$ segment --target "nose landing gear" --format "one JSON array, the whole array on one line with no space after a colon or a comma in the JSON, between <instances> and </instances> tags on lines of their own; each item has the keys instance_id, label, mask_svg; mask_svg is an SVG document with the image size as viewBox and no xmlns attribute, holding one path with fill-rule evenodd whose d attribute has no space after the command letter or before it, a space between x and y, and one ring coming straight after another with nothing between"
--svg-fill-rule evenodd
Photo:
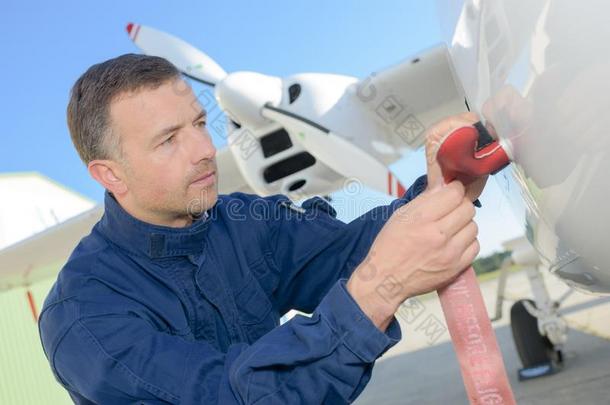
<instances>
[{"instance_id":1,"label":"nose landing gear","mask_svg":"<svg viewBox=\"0 0 610 405\"><path fill-rule=\"evenodd\" d=\"M502 266L498 285L496 305L496 313L492 321L496 321L501 318L504 295L509 266L516 263L525 267L528 279L534 299L520 299L513 304L510 311L510 320L513 339L523 368L518 371L519 380L527 380L553 374L561 370L563 366L563 354L562 349L567 339L567 325L558 312L559 305L574 291L571 289L556 301L551 300L541 273L540 264L536 255L529 251L532 246L523 238L506 243L508 248L513 251L512 258L508 258Z\"/></svg>"},{"instance_id":2,"label":"nose landing gear","mask_svg":"<svg viewBox=\"0 0 610 405\"><path fill-rule=\"evenodd\" d=\"M518 354L524 367L518 371L519 380L525 380L553 374L562 369L563 363L563 356L560 343L555 344L550 340L548 330L541 333L539 325L539 319L529 311L534 311L541 317L541 311L537 310L536 305L533 300L526 299L522 299L513 304L511 308L510 314L512 334ZM548 322L546 326L552 326Z\"/></svg>"}]
</instances>

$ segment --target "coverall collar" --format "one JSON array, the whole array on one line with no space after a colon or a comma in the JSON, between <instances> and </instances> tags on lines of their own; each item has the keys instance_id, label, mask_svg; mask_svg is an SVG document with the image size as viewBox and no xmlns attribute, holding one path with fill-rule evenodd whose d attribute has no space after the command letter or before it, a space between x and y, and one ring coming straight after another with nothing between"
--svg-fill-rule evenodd
<instances>
[{"instance_id":1,"label":"coverall collar","mask_svg":"<svg viewBox=\"0 0 610 405\"><path fill-rule=\"evenodd\" d=\"M150 224L134 217L123 209L111 193L106 190L104 199L105 207L105 212L99 224L100 231L111 241L124 249L136 254L143 255L152 259L201 254L203 250L208 227L211 221L207 211L201 218L194 220L192 224L186 227L178 228Z\"/></svg>"}]
</instances>

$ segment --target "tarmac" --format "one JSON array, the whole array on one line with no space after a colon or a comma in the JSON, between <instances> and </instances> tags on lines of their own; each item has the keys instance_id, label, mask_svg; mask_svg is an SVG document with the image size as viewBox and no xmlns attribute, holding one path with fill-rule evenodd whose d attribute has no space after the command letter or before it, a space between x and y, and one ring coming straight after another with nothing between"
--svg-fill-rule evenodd
<instances>
[{"instance_id":1,"label":"tarmac","mask_svg":"<svg viewBox=\"0 0 610 405\"><path fill-rule=\"evenodd\" d=\"M580 404L610 404L610 297L601 297L575 292L567 298L559 309L569 326L568 339L563 349L564 359L564 368L555 374L521 382L517 379L517 372L521 365L512 337L509 321L510 306L518 299L531 297L530 286L524 271L512 273L508 280L502 319L493 324L513 390L518 404ZM355 403L359 405L422 404L468 404L458 364L436 293L415 299L400 310L397 317L401 325L403 339L376 362L371 381ZM552 299L558 298L569 289L565 284L550 274L543 274ZM481 288L489 313L494 310L497 279L481 283Z\"/></svg>"}]
</instances>

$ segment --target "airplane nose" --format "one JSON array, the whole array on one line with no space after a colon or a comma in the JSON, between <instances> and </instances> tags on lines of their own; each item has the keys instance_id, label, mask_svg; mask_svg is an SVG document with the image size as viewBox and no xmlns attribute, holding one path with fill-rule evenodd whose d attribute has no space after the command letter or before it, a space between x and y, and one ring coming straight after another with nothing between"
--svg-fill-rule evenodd
<instances>
[{"instance_id":1,"label":"airplane nose","mask_svg":"<svg viewBox=\"0 0 610 405\"><path fill-rule=\"evenodd\" d=\"M254 128L264 125L269 122L261 115L261 110L265 104L269 103L274 106L280 105L282 95L282 80L277 77L265 75L253 72L235 72L227 76L215 86L215 94L220 107L235 120L242 125Z\"/></svg>"}]
</instances>

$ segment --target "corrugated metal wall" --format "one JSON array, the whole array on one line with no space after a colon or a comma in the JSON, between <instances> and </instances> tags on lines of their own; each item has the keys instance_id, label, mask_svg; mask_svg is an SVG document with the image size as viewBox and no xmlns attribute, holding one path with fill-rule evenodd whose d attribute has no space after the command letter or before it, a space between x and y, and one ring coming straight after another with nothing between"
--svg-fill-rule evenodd
<instances>
[{"instance_id":1,"label":"corrugated metal wall","mask_svg":"<svg viewBox=\"0 0 610 405\"><path fill-rule=\"evenodd\" d=\"M37 325L29 303L26 288L17 288L4 292L0 292L0 405L12 405L71 404L72 402L66 391L56 382L45 356L40 342ZM47 293L55 280L51 279L32 286L30 290L38 314Z\"/></svg>"}]
</instances>

